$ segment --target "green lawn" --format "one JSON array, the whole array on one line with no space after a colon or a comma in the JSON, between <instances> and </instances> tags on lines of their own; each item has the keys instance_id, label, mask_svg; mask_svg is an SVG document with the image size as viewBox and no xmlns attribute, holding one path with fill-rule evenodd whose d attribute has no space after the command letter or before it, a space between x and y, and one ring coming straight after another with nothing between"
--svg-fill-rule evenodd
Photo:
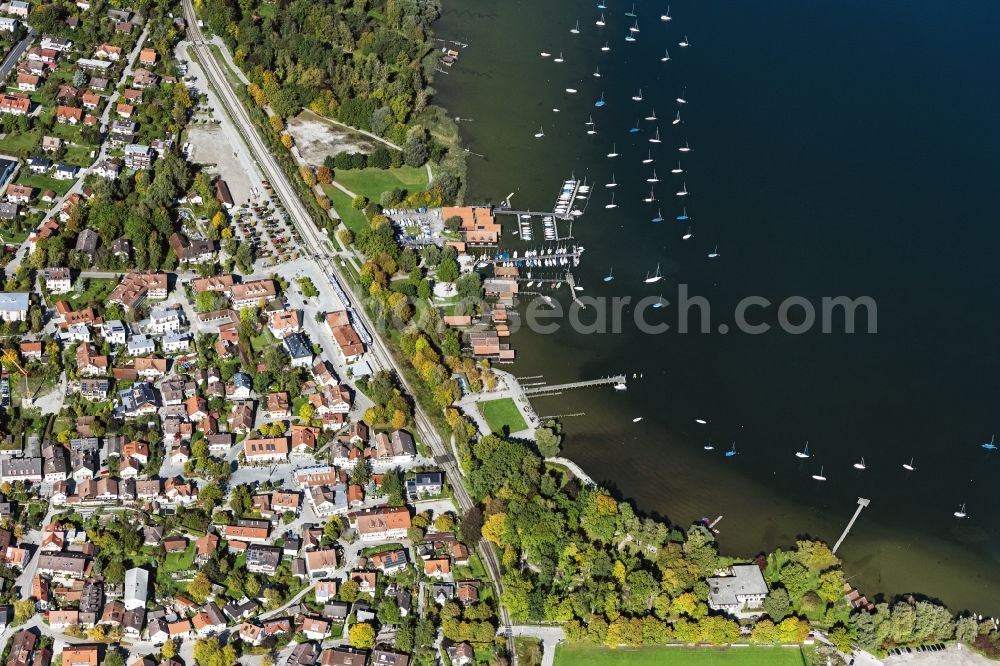
<instances>
[{"instance_id":1,"label":"green lawn","mask_svg":"<svg viewBox=\"0 0 1000 666\"><path fill-rule=\"evenodd\" d=\"M30 151L41 145L41 137L40 132L35 130L26 132L11 131L0 142L0 153L17 155L21 150Z\"/></svg>"},{"instance_id":2,"label":"green lawn","mask_svg":"<svg viewBox=\"0 0 1000 666\"><path fill-rule=\"evenodd\" d=\"M87 167L91 165L94 160L89 154L96 149L85 145L70 144L67 148L65 157L60 161L80 167Z\"/></svg>"},{"instance_id":3,"label":"green lawn","mask_svg":"<svg viewBox=\"0 0 1000 666\"><path fill-rule=\"evenodd\" d=\"M405 190L409 193L426 190L428 185L426 170L422 168L403 166L402 167L386 169L369 168L357 170L337 170L335 174L335 180L354 193L363 195L374 201L378 201L382 193L397 188Z\"/></svg>"},{"instance_id":4,"label":"green lawn","mask_svg":"<svg viewBox=\"0 0 1000 666\"><path fill-rule=\"evenodd\" d=\"M37 174L32 174L24 170L17 180L17 184L25 185L34 188L36 196L40 195L42 191L51 190L61 197L66 194L76 181L72 180L59 180L50 177Z\"/></svg>"},{"instance_id":5,"label":"green lawn","mask_svg":"<svg viewBox=\"0 0 1000 666\"><path fill-rule=\"evenodd\" d=\"M555 661L556 666L572 666L585 663L591 666L802 666L806 663L799 649L775 647L713 648L660 647L622 648L613 649L577 643L562 644L557 647Z\"/></svg>"},{"instance_id":6,"label":"green lawn","mask_svg":"<svg viewBox=\"0 0 1000 666\"><path fill-rule=\"evenodd\" d=\"M184 571L191 568L195 557L196 543L191 541L185 551L176 553L169 553L166 555L162 569L167 573L178 571Z\"/></svg>"},{"instance_id":7,"label":"green lawn","mask_svg":"<svg viewBox=\"0 0 1000 666\"><path fill-rule=\"evenodd\" d=\"M270 330L265 327L259 335L251 339L251 345L254 351L260 353L267 347L277 343L278 341L270 331Z\"/></svg>"},{"instance_id":8,"label":"green lawn","mask_svg":"<svg viewBox=\"0 0 1000 666\"><path fill-rule=\"evenodd\" d=\"M486 420L491 430L496 433L501 433L504 426L509 427L510 433L518 432L527 428L527 424L524 420L513 399L508 398L478 402L477 405L481 413Z\"/></svg>"},{"instance_id":9,"label":"green lawn","mask_svg":"<svg viewBox=\"0 0 1000 666\"><path fill-rule=\"evenodd\" d=\"M86 281L86 287L84 291L80 292L73 292L65 298L71 302L75 308L87 303L102 304L118 284L117 280L109 278L84 278Z\"/></svg>"},{"instance_id":10,"label":"green lawn","mask_svg":"<svg viewBox=\"0 0 1000 666\"><path fill-rule=\"evenodd\" d=\"M355 234L365 229L369 228L369 224L362 211L355 210L351 204L351 198L335 187L331 185L324 185L322 187L337 213L346 226Z\"/></svg>"}]
</instances>

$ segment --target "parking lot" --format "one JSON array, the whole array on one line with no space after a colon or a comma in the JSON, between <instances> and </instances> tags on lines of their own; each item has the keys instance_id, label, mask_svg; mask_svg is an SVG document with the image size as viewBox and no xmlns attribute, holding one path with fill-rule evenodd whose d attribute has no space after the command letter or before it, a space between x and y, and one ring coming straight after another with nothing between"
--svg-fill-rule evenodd
<instances>
[{"instance_id":1,"label":"parking lot","mask_svg":"<svg viewBox=\"0 0 1000 666\"><path fill-rule=\"evenodd\" d=\"M433 244L441 246L445 243L444 230L444 223L440 209L385 209L384 214L390 218L401 237L401 242L411 247L421 247Z\"/></svg>"},{"instance_id":2,"label":"parking lot","mask_svg":"<svg viewBox=\"0 0 1000 666\"><path fill-rule=\"evenodd\" d=\"M234 208L231 212L234 228L234 236L242 243L249 243L257 259L255 269L260 270L299 258L302 254L300 237L297 231L289 221L288 216L278 201L270 196L266 181L262 181L260 185L252 187L249 202L245 205Z\"/></svg>"}]
</instances>

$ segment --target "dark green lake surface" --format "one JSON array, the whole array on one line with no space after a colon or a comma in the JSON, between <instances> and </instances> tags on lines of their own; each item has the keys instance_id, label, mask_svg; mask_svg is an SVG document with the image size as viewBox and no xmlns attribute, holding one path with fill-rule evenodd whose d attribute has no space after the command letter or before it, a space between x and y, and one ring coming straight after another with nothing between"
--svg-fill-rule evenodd
<instances>
[{"instance_id":1,"label":"dark green lake surface","mask_svg":"<svg viewBox=\"0 0 1000 666\"><path fill-rule=\"evenodd\" d=\"M747 554L792 542L799 533L836 541L861 495L872 500L842 548L851 580L867 594L921 592L960 608L1000 613L996 500L1000 455L979 448L1000 425L997 330L1000 116L995 72L1000 64L1000 4L977 0L706 2L672 1L670 24L658 20L666 2L636 2L640 31L636 43L625 43L631 2L607 0L606 27L598 29L596 1L448 0L436 34L468 44L456 65L437 78L438 101L462 119L463 140L486 159L471 157L469 201L499 201L514 190L514 206L550 210L562 180L572 173L597 181L589 207L572 231L586 250L576 274L589 296L663 296L673 302L679 282L711 302L713 323L730 321L737 301L755 294L777 302L787 297L870 296L878 303L877 335L643 334L627 321L622 334L516 333L514 374L562 382L620 372L643 373L624 393L589 388L534 402L540 414L587 413L567 420L566 455L644 509L680 523L719 515L723 552ZM669 173L682 156L693 239L680 240L688 225L677 222L679 178ZM521 249L512 220L505 217L505 245ZM668 278L653 286L642 281L658 262ZM652 167L657 169L656 204L645 204ZM671 125L681 91L688 100L679 126ZM815 457L803 462L793 455L807 439ZM613 171L618 209L605 210ZM563 53L564 64L541 58L539 52ZM592 115L599 133L587 137L584 123ZM968 521L951 516L961 503L967 503ZM652 316L669 322L677 315L667 308ZM648 143L658 123L663 144ZM739 456L721 455L735 439ZM827 482L811 480L822 464ZM685 156L676 151L687 140L693 150ZM659 122L643 121L654 105ZM615 282L601 281L613 264ZM607 160L613 141L621 157ZM608 106L592 106L603 91ZM640 163L652 148L655 164ZM868 470L852 469L862 455ZM658 207L666 221L651 223ZM631 101L641 86L644 102ZM556 297L569 303L565 286ZM720 258L706 258L717 244ZM677 47L686 34L692 47ZM774 314L750 319L774 322ZM578 19L582 34L569 33ZM902 468L913 457L915 472Z\"/></svg>"}]
</instances>

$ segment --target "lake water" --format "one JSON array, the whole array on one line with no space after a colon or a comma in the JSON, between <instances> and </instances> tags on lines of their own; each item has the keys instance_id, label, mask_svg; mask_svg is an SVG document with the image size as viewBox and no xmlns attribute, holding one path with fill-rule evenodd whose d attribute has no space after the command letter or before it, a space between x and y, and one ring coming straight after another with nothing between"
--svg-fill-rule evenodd
<instances>
[{"instance_id":1,"label":"lake water","mask_svg":"<svg viewBox=\"0 0 1000 666\"><path fill-rule=\"evenodd\" d=\"M791 2L672 2L670 23L658 20L667 3L636 2L637 42L626 43L631 4L608 0L603 29L594 2L450 0L436 36L468 43L458 63L437 79L438 101L460 118L464 138L471 151L469 201L499 201L513 190L515 207L547 210L570 173L595 181L591 202L572 232L587 251L575 274L589 296L675 299L679 283L712 304L712 333L647 335L626 320L620 334L517 333L515 374L560 382L620 372L643 373L624 393L592 388L534 402L539 414L587 413L567 419L566 455L638 505L680 523L723 514L720 539L724 552L750 554L808 534L835 542L861 496L872 499L840 552L855 583L867 594L921 592L960 608L1000 613L999 524L993 511L1000 457L979 447L998 428L997 283L1000 136L998 88L991 79L1000 64L999 5L984 0ZM878 334L719 334L741 298L757 295L770 299L870 296L877 304ZM676 221L682 180L693 238L681 240L689 225ZM654 286L642 281L659 262L667 278ZM520 248L511 219L506 217L505 244ZM676 322L676 310L667 306L649 318ZM803 461L793 455L808 439L814 457ZM657 204L645 204L655 166ZM681 93L687 100L678 126L671 125ZM749 319L775 324L776 316L759 311ZM613 174L617 209L606 209ZM970 517L962 522L951 515L964 502ZM680 156L686 174L670 174ZM663 143L648 143L658 124ZM722 456L735 440L739 456ZM592 115L598 134L584 133ZM822 464L826 483L812 480ZM658 122L643 121L655 105ZM866 471L851 467L864 455ZM613 265L615 281L601 281ZM608 105L593 107L602 92ZM556 297L569 304L565 286ZM608 160L613 142L620 157ZM653 224L658 208L666 221ZM676 152L686 140L692 152Z\"/></svg>"}]
</instances>

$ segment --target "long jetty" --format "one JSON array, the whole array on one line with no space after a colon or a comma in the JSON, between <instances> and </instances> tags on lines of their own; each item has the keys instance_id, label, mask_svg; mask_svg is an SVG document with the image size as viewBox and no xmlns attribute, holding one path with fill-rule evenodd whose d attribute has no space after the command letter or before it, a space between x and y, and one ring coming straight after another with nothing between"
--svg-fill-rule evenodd
<instances>
[{"instance_id":1,"label":"long jetty","mask_svg":"<svg viewBox=\"0 0 1000 666\"><path fill-rule=\"evenodd\" d=\"M538 395L536 394L559 392L565 390L606 385L610 385L625 384L627 379L626 375L622 374L597 379L581 381L554 385L547 385L528 387L523 389L524 395Z\"/></svg>"}]
</instances>

